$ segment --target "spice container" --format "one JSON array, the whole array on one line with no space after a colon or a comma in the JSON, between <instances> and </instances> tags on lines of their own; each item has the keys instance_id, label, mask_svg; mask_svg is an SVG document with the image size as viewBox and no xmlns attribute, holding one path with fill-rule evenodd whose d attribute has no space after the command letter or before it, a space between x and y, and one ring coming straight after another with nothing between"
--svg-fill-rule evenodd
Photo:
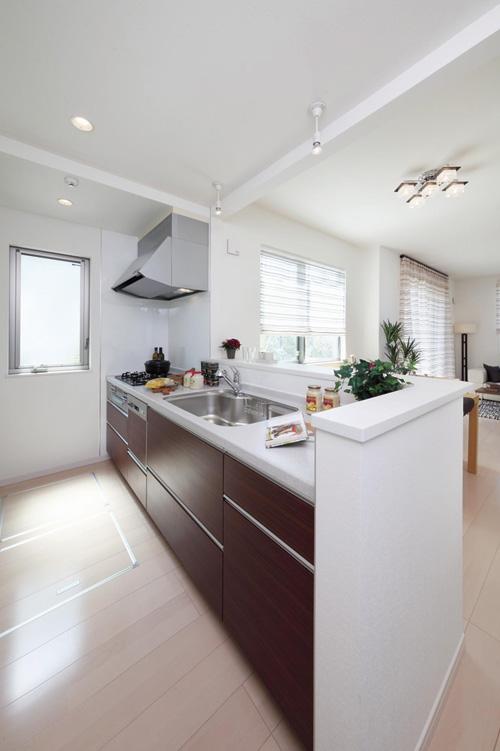
<instances>
[{"instance_id":1,"label":"spice container","mask_svg":"<svg viewBox=\"0 0 500 751\"><path fill-rule=\"evenodd\" d=\"M191 380L192 376L195 371L194 368L191 369L185 372L183 379L183 385L186 389L191 387Z\"/></svg>"},{"instance_id":2,"label":"spice container","mask_svg":"<svg viewBox=\"0 0 500 751\"><path fill-rule=\"evenodd\" d=\"M325 387L323 398L323 410L326 410L338 407L340 406L340 397L336 388L334 387Z\"/></svg>"},{"instance_id":3,"label":"spice container","mask_svg":"<svg viewBox=\"0 0 500 751\"><path fill-rule=\"evenodd\" d=\"M321 409L321 385L309 385L306 396L306 409L308 413L319 412Z\"/></svg>"}]
</instances>

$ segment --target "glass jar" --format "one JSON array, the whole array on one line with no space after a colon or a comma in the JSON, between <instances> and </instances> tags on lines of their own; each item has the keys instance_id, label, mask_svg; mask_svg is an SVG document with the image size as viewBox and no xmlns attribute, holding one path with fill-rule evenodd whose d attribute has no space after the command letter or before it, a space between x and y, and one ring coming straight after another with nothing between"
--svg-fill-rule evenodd
<instances>
[{"instance_id":1,"label":"glass jar","mask_svg":"<svg viewBox=\"0 0 500 751\"><path fill-rule=\"evenodd\" d=\"M309 385L306 396L306 411L310 413L317 412L321 410L321 385Z\"/></svg>"},{"instance_id":2,"label":"glass jar","mask_svg":"<svg viewBox=\"0 0 500 751\"><path fill-rule=\"evenodd\" d=\"M323 410L328 410L340 406L340 397L338 393L334 387L325 387L323 398Z\"/></svg>"}]
</instances>

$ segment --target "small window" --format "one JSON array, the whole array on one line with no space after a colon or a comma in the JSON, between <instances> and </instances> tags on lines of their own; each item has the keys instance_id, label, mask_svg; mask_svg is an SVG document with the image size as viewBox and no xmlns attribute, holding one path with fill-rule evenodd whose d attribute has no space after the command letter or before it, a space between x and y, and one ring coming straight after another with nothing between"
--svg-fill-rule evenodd
<instances>
[{"instance_id":1,"label":"small window","mask_svg":"<svg viewBox=\"0 0 500 751\"><path fill-rule=\"evenodd\" d=\"M57 370L77 370L89 368L89 259L21 248L10 247L10 340L9 373L42 372Z\"/></svg>"},{"instance_id":2,"label":"small window","mask_svg":"<svg viewBox=\"0 0 500 751\"><path fill-rule=\"evenodd\" d=\"M261 253L260 270L260 344L262 351L273 352L278 360L313 363L337 361L345 359L346 309L346 272L333 267L283 255L279 252L263 249Z\"/></svg>"}]
</instances>

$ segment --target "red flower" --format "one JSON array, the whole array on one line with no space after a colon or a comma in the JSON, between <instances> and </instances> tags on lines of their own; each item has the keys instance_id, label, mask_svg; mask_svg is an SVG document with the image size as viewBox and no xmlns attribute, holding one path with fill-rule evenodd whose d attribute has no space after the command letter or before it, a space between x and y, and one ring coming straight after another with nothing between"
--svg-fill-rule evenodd
<instances>
[{"instance_id":1,"label":"red flower","mask_svg":"<svg viewBox=\"0 0 500 751\"><path fill-rule=\"evenodd\" d=\"M231 339L224 340L222 344L222 346L226 349L239 349L241 345L239 340L235 338L229 338Z\"/></svg>"}]
</instances>

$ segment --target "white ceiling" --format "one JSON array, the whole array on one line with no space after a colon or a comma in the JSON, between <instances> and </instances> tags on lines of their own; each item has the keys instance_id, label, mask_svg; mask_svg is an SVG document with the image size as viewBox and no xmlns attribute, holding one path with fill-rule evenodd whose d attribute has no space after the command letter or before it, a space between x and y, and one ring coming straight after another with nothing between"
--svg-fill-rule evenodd
<instances>
[{"instance_id":1,"label":"white ceiling","mask_svg":"<svg viewBox=\"0 0 500 751\"><path fill-rule=\"evenodd\" d=\"M141 237L170 212L169 206L87 180L80 179L78 188L68 188L63 181L66 173L0 153L0 205L16 209ZM57 198L67 198L73 201L73 207L61 207L57 202Z\"/></svg>"},{"instance_id":2,"label":"white ceiling","mask_svg":"<svg viewBox=\"0 0 500 751\"><path fill-rule=\"evenodd\" d=\"M318 96L327 102L326 124L407 68L496 4L496 0L422 0L418 2L347 0L218 0L217 4L196 0L187 3L156 0L87 0L78 3L59 0L23 0L2 4L0 35L0 69L9 75L0 76L0 133L206 205L214 199L210 183L215 177L233 189L309 136L311 123L306 108ZM81 134L68 125L70 115L86 115L97 127L93 134Z\"/></svg>"},{"instance_id":3,"label":"white ceiling","mask_svg":"<svg viewBox=\"0 0 500 751\"><path fill-rule=\"evenodd\" d=\"M272 192L260 202L268 208L322 230L359 244L381 244L416 255L419 259L456 276L500 274L500 38L488 42L488 60L478 63L477 56L471 55L472 65L464 58L433 77L385 108L369 131L354 139L346 147ZM393 191L400 181L445 163L457 163L463 166L459 177L471 180L463 197L448 200L443 194L433 196L422 208L411 210Z\"/></svg>"}]
</instances>

